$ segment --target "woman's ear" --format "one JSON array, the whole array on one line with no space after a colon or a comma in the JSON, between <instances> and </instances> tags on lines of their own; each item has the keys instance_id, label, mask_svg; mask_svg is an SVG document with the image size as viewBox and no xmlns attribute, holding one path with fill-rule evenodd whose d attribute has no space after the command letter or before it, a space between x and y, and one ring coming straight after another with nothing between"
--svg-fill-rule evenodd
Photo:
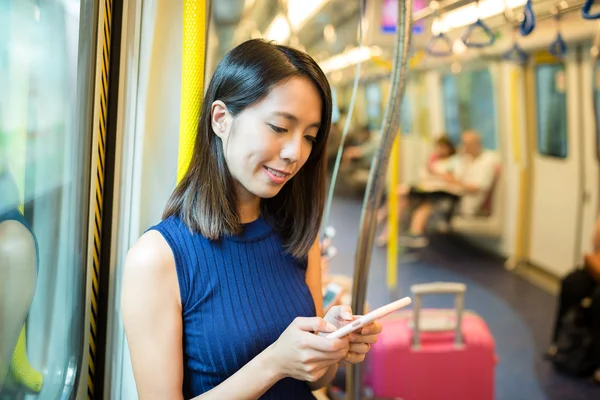
<instances>
[{"instance_id":1,"label":"woman's ear","mask_svg":"<svg viewBox=\"0 0 600 400\"><path fill-rule=\"evenodd\" d=\"M211 125L213 130L215 134L221 138L222 140L226 138L229 132L230 128L230 122L231 118L226 106L222 101L218 100L212 103L211 110Z\"/></svg>"}]
</instances>

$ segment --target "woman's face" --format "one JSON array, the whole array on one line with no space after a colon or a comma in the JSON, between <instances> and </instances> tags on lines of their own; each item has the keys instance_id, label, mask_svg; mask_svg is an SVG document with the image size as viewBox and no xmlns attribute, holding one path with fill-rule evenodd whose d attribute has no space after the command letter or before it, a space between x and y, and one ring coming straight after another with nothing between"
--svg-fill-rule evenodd
<instances>
[{"instance_id":1,"label":"woman's face","mask_svg":"<svg viewBox=\"0 0 600 400\"><path fill-rule=\"evenodd\" d=\"M318 90L308 78L294 77L274 87L266 98L241 112L233 119L226 109L226 105L218 101L212 104L212 124L214 132L222 139L227 166L237 185L238 196L245 198L252 197L269 198L275 196L287 182L295 176L308 159L317 135L321 121L322 102Z\"/></svg>"}]
</instances>

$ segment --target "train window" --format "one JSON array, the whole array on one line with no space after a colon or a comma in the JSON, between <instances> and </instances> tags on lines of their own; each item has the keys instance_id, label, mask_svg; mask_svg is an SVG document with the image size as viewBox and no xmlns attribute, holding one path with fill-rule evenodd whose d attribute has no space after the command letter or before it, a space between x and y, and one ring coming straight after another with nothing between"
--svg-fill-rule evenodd
<instances>
[{"instance_id":1,"label":"train window","mask_svg":"<svg viewBox=\"0 0 600 400\"><path fill-rule=\"evenodd\" d=\"M496 150L496 123L494 91L492 77L489 69L481 69L477 70L469 70L456 74L448 74L442 77L443 104L446 132L455 143L459 142L461 133L467 130L473 129L481 135L483 146L488 149Z\"/></svg>"},{"instance_id":2,"label":"train window","mask_svg":"<svg viewBox=\"0 0 600 400\"><path fill-rule=\"evenodd\" d=\"M564 67L559 64L541 64L536 67L536 90L538 145L538 150L541 155L560 158L566 158L568 153L567 142L567 123L566 92L565 87L566 85Z\"/></svg>"},{"instance_id":3,"label":"train window","mask_svg":"<svg viewBox=\"0 0 600 400\"><path fill-rule=\"evenodd\" d=\"M451 138L454 143L460 142L461 124L459 118L459 108L454 106L454 105L458 104L458 96L456 76L450 74L443 76L442 81L443 105L446 134Z\"/></svg>"},{"instance_id":4,"label":"train window","mask_svg":"<svg viewBox=\"0 0 600 400\"><path fill-rule=\"evenodd\" d=\"M0 2L0 165L0 291L0 398L74 398L75 382L87 382L87 370L81 368L84 337L90 333L84 325L87 254L89 188L91 133L80 128L92 125L87 107L93 89L89 81L92 70L93 2L82 2L81 7L59 1L33 2Z\"/></svg>"}]
</instances>

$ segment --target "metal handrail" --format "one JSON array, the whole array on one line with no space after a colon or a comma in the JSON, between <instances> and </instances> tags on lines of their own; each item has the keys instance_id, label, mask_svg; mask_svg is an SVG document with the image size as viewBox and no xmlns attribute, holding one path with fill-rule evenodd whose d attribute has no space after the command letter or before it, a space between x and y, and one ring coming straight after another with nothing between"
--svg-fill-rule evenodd
<instances>
[{"instance_id":1,"label":"metal handrail","mask_svg":"<svg viewBox=\"0 0 600 400\"><path fill-rule=\"evenodd\" d=\"M381 140L373 159L362 208L359 235L356 253L351 306L355 313L361 313L364 308L374 234L375 230L375 212L381 202L389 158L392 146L399 129L402 100L404 95L406 80L412 30L411 23L413 0L398 1L398 13L394 59L390 91L382 126ZM347 371L347 384L346 391L348 400L357 400L361 398L362 390L362 383L360 365L354 363Z\"/></svg>"}]
</instances>

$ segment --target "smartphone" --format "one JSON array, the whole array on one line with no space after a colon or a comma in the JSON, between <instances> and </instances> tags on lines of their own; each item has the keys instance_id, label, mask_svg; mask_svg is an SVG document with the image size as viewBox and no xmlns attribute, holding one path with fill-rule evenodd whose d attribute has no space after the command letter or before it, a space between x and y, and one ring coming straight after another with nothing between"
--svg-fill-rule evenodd
<instances>
[{"instance_id":1,"label":"smartphone","mask_svg":"<svg viewBox=\"0 0 600 400\"><path fill-rule=\"evenodd\" d=\"M326 309L339 297L342 291L342 287L339 285L335 283L329 283L326 288L326 289L323 300L323 308Z\"/></svg>"},{"instance_id":2,"label":"smartphone","mask_svg":"<svg viewBox=\"0 0 600 400\"><path fill-rule=\"evenodd\" d=\"M409 305L412 301L410 297L404 297L404 298L388 304L370 312L367 314L358 318L353 322L333 332L325 337L335 339L344 337L379 319L380 319L400 309Z\"/></svg>"}]
</instances>

